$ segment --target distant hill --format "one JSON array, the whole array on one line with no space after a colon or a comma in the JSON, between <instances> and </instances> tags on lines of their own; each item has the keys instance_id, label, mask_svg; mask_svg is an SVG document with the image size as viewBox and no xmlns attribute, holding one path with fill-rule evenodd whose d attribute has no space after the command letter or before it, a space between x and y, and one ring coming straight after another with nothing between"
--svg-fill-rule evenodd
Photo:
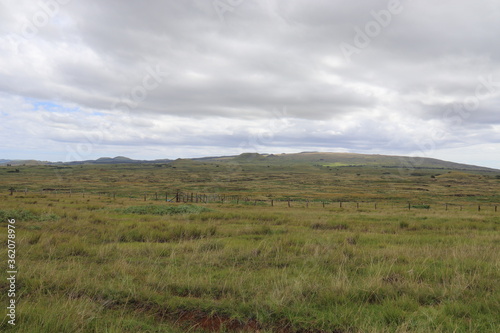
<instances>
[{"instance_id":1,"label":"distant hill","mask_svg":"<svg viewBox=\"0 0 500 333\"><path fill-rule=\"evenodd\" d=\"M4 159L0 159L0 166L5 165L42 165L47 164L52 162L43 161L31 160L14 160Z\"/></svg>"},{"instance_id":2,"label":"distant hill","mask_svg":"<svg viewBox=\"0 0 500 333\"><path fill-rule=\"evenodd\" d=\"M151 163L168 163L173 161L169 159L149 160L137 160L131 159L127 157L122 156L118 156L113 158L109 157L103 157L96 160L76 161L64 163L69 165L90 164L130 164Z\"/></svg>"},{"instance_id":3,"label":"distant hill","mask_svg":"<svg viewBox=\"0 0 500 333\"><path fill-rule=\"evenodd\" d=\"M262 162L270 164L311 164L335 167L364 166L396 168L410 168L417 169L421 168L444 169L479 171L500 171L495 169L472 165L456 163L432 158L413 157L403 156L376 155L366 154L344 153L301 152L303 153L283 154L265 154L247 153L234 157L233 160L242 163L260 163Z\"/></svg>"},{"instance_id":4,"label":"distant hill","mask_svg":"<svg viewBox=\"0 0 500 333\"><path fill-rule=\"evenodd\" d=\"M319 165L327 167L360 167L364 166L394 168L431 169L443 169L473 171L488 171L499 172L500 170L478 166L451 162L430 158L368 154L317 152L301 152L303 153L281 154L271 154L245 153L233 156L203 157L199 158L183 159L186 160L201 161L206 162L252 164L281 165L298 165L302 164L311 165ZM63 163L64 162L46 162L30 160L16 160L0 159L0 165L4 165L8 164L15 165L70 165L93 164L152 164L156 163L161 164L173 162L175 160L168 159L146 160L136 160L121 156L115 157L103 157L95 160L75 161Z\"/></svg>"},{"instance_id":5,"label":"distant hill","mask_svg":"<svg viewBox=\"0 0 500 333\"><path fill-rule=\"evenodd\" d=\"M99 158L95 160L73 161L69 162L53 162L30 160L16 160L0 159L0 166L9 164L13 166L26 165L70 165L93 164L129 164L152 163L168 163L173 161L169 159L147 160L136 160L132 159L122 156L118 156L113 158L109 157L105 157Z\"/></svg>"}]
</instances>

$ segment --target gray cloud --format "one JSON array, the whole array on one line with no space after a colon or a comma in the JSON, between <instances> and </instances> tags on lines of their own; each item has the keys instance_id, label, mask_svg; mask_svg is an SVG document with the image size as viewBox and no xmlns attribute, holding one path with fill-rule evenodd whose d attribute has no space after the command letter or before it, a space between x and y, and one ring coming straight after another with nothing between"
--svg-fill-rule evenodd
<instances>
[{"instance_id":1,"label":"gray cloud","mask_svg":"<svg viewBox=\"0 0 500 333\"><path fill-rule=\"evenodd\" d=\"M86 142L86 132L103 139L93 143L93 154L129 151L128 146L142 146L144 152L166 153L158 147L172 142L171 133L177 133L175 144L198 156L219 149L221 154L246 148L268 149L335 148L361 152L414 153L439 157L439 151L459 147L486 145L489 151L499 152L500 48L496 36L500 28L500 8L495 0L467 1L366 1L244 0L233 8L230 1L223 14L211 1L76 1L46 0L49 10L37 3L25 0L12 3L0 2L0 91L4 103L0 108L1 132L9 131L6 126L27 126L26 147L36 146L37 141L53 147L53 156L61 156L68 147ZM484 88L475 105L464 112L454 111L454 105L464 105L476 95L482 79L489 77L492 85ZM40 102L50 102L80 112L54 114L36 106ZM356 51L347 60L341 45L356 47ZM457 161L475 162L457 154ZM8 143L2 153L11 153ZM391 6L400 10L389 15ZM28 26L35 32L27 36ZM280 121L288 126L273 126ZM33 153L27 147L24 155Z\"/></svg>"}]
</instances>

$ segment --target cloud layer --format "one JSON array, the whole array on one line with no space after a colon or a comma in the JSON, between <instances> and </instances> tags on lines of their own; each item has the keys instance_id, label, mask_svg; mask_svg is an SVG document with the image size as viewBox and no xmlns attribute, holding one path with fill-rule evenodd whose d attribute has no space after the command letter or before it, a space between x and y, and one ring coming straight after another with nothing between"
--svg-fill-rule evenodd
<instances>
[{"instance_id":1,"label":"cloud layer","mask_svg":"<svg viewBox=\"0 0 500 333\"><path fill-rule=\"evenodd\" d=\"M231 154L245 151L282 152L310 150L422 155L500 168L500 48L496 37L500 27L500 8L495 0L465 1L374 1L238 0L147 1L47 0L37 2L26 1L0 2L0 150L1 158L27 158L66 160L122 155L138 158L166 158Z\"/></svg>"}]
</instances>

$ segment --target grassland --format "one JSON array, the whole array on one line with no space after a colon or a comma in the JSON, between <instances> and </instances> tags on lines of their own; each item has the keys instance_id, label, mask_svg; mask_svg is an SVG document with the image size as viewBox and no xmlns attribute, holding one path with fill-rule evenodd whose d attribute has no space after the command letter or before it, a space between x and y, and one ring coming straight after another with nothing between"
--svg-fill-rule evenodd
<instances>
[{"instance_id":1,"label":"grassland","mask_svg":"<svg viewBox=\"0 0 500 333\"><path fill-rule=\"evenodd\" d=\"M6 218L17 219L18 291L17 325L13 327L3 318L0 330L8 332L200 332L209 331L316 332L500 332L500 257L500 213L493 210L500 200L498 173L493 172L445 170L428 168L414 170L372 166L336 166L305 163L291 164L221 161L195 161L179 160L165 165L136 165L30 166L0 169L0 241L6 243ZM180 203L164 202L164 192L173 194L178 190L188 193L215 193L243 198L239 202ZM7 284L3 278L0 287L0 302L7 304ZM289 208L285 200L289 198L295 199ZM17 191L10 195L9 188Z\"/></svg>"}]
</instances>

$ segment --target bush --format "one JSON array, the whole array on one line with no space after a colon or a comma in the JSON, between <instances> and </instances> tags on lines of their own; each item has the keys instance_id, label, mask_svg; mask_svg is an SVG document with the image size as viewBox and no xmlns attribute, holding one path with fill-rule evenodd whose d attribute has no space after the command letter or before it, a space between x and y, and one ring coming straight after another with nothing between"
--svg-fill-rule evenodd
<instances>
[{"instance_id":1,"label":"bush","mask_svg":"<svg viewBox=\"0 0 500 333\"><path fill-rule=\"evenodd\" d=\"M339 224L321 223L315 223L310 226L312 229L319 230L346 230L348 229L348 225L343 223Z\"/></svg>"},{"instance_id":2,"label":"bush","mask_svg":"<svg viewBox=\"0 0 500 333\"><path fill-rule=\"evenodd\" d=\"M207 212L212 210L204 207L192 205L169 206L161 205L148 205L146 206L133 206L120 210L121 212L126 213L136 214L143 215L149 214L156 215L165 215L188 214L198 214L202 212Z\"/></svg>"},{"instance_id":3,"label":"bush","mask_svg":"<svg viewBox=\"0 0 500 333\"><path fill-rule=\"evenodd\" d=\"M429 209L432 207L429 205L422 204L420 205L415 205L411 206L412 208L419 209Z\"/></svg>"},{"instance_id":4,"label":"bush","mask_svg":"<svg viewBox=\"0 0 500 333\"><path fill-rule=\"evenodd\" d=\"M409 223L405 222L400 222L399 226L400 226L401 229L407 228L409 227Z\"/></svg>"},{"instance_id":5,"label":"bush","mask_svg":"<svg viewBox=\"0 0 500 333\"><path fill-rule=\"evenodd\" d=\"M21 221L36 221L40 222L53 221L60 219L58 215L46 213L47 214L37 214L32 212L28 210L0 210L0 222L7 222L8 219L13 219Z\"/></svg>"}]
</instances>

